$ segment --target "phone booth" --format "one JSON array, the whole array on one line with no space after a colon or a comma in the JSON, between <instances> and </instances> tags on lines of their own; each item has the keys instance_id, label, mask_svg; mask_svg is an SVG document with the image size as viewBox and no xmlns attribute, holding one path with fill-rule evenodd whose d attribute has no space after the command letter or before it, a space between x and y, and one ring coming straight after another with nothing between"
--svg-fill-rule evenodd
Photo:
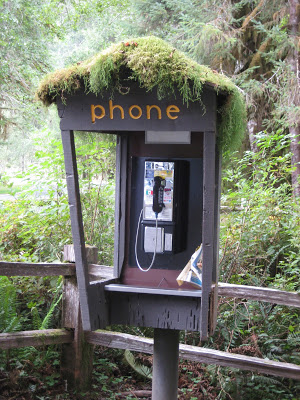
<instances>
[{"instance_id":1,"label":"phone booth","mask_svg":"<svg viewBox=\"0 0 300 400\"><path fill-rule=\"evenodd\" d=\"M113 324L181 330L200 331L203 340L213 331L216 315L214 298L217 294L219 182L219 156L216 144L216 110L217 94L212 90L204 88L202 102L183 105L180 99L159 100L152 94L132 85L130 93L125 96L115 93L113 99L107 94L97 97L92 94L79 93L67 98L64 103L58 99L58 108L61 121L71 213L74 213L72 223L76 262L77 267L83 275L87 268L84 258L84 239L78 213L79 205L79 195L74 188L75 184L73 130L109 132L117 133L117 154L115 232L114 281L88 283L87 276L82 295L86 309L82 312L85 330L95 330ZM200 245L202 250L202 270L200 274L201 283L196 286L192 283L186 282L179 286L177 278Z\"/></svg>"},{"instance_id":2,"label":"phone booth","mask_svg":"<svg viewBox=\"0 0 300 400\"><path fill-rule=\"evenodd\" d=\"M148 90L144 87L142 78L129 79L131 71L129 61L119 83L125 90L113 91L103 90L97 94L85 91L78 75L78 88L69 94L61 90L52 96L54 84L48 87L48 100L56 101L61 122L61 127L78 283L84 330L94 330L114 324L119 324L154 328L163 336L163 330L176 332L180 330L199 331L201 339L205 340L214 330L217 314L218 253L220 180L220 159L217 130L223 115L219 111L228 98L233 85L227 93L208 81L203 83L201 98L195 101L184 102L180 91L175 87L170 95L160 98L156 89ZM114 276L111 280L89 282L80 200L73 130L117 134L115 220ZM147 38L142 38L129 44L135 52L141 49ZM123 43L116 51L126 55L128 43ZM173 340L171 336L167 336L163 349ZM59 79L71 79L67 73ZM170 47L170 60L175 51ZM145 71L152 66L150 61L145 67ZM154 39L166 46L160 39ZM164 354L162 348L157 353Z\"/></svg>"}]
</instances>

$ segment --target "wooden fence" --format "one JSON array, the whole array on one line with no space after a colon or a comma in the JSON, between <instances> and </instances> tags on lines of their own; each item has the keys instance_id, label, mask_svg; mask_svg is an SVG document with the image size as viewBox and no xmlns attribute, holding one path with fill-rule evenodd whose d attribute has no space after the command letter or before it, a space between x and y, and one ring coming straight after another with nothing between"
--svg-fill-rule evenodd
<instances>
[{"instance_id":1,"label":"wooden fence","mask_svg":"<svg viewBox=\"0 0 300 400\"><path fill-rule=\"evenodd\" d=\"M83 332L81 324L78 291L76 280L75 263L60 263L56 264L42 263L38 264L24 263L14 263L0 262L0 276L53 276L60 275L65 276L63 294L63 313L62 329L53 329L7 333L0 334L0 349L8 349L29 346L41 346L53 344L62 344L61 372L63 377L73 386L83 388L88 387L92 373L93 345L99 345L147 353L151 354L153 350L153 340L137 336L108 331ZM199 347L180 344L180 358L198 362L254 371L262 373L296 379L300 379L300 366L294 364L269 360ZM242 298L267 302L300 308L300 294L266 288L219 283L219 296ZM90 280L95 280L112 278L113 268L96 264L94 259L89 258L89 268Z\"/></svg>"}]
</instances>

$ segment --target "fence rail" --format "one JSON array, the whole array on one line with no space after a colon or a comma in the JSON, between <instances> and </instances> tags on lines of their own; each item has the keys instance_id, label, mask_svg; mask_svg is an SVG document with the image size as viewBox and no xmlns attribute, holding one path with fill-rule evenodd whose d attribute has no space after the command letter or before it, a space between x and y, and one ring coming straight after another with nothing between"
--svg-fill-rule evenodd
<instances>
[{"instance_id":1,"label":"fence rail","mask_svg":"<svg viewBox=\"0 0 300 400\"><path fill-rule=\"evenodd\" d=\"M49 345L61 344L72 343L74 339L73 331L64 329L49 329L45 330L36 330L16 332L6 333L0 333L0 349L4 350L14 348L18 348L30 346L36 347L40 346Z\"/></svg>"},{"instance_id":2,"label":"fence rail","mask_svg":"<svg viewBox=\"0 0 300 400\"><path fill-rule=\"evenodd\" d=\"M300 308L300 293L285 291L277 289L242 285L219 282L218 287L218 296L242 298L267 302ZM29 263L4 262L0 261L0 276L53 276L57 275L68 276L76 276L75 263L35 263L37 264ZM93 264L89 264L89 272L91 279L113 279L113 268L108 266Z\"/></svg>"},{"instance_id":3,"label":"fence rail","mask_svg":"<svg viewBox=\"0 0 300 400\"><path fill-rule=\"evenodd\" d=\"M202 347L180 344L179 352L180 358L187 360L211 365L210 364L259 372L261 373L295 379L300 379L300 366L294 364L269 360L243 355L236 354ZM4 350L7 349L31 346L37 347L47 345L72 343L74 339L73 331L63 329L50 329L48 330L29 331L10 333L4 333L0 334L0 349ZM153 339L121 333L108 331L93 331L85 333L85 341L92 345L99 345L111 348L126 349L149 354L153 354Z\"/></svg>"},{"instance_id":4,"label":"fence rail","mask_svg":"<svg viewBox=\"0 0 300 400\"><path fill-rule=\"evenodd\" d=\"M75 386L85 387L91 374L92 345L100 345L115 348L124 349L153 354L153 343L152 339L115 332L105 331L83 332L80 323L80 317L78 291L75 278L76 274L74 263L39 263L35 264L29 263L13 263L0 261L0 276L50 276L61 275L66 277L63 306L64 326L72 329L54 329L6 333L0 334L0 350L30 346L41 346L53 344L63 344L62 371L66 377L72 381L72 375ZM267 374L300 380L300 366L291 363L279 362L200 347L180 344L180 358L198 362L254 371ZM296 293L267 288L223 283L218 283L218 296L242 298L262 301L294 307L300 307L300 295ZM113 278L113 267L94 264L89 264L89 270L90 280L109 279ZM85 358L85 362L81 361Z\"/></svg>"}]
</instances>

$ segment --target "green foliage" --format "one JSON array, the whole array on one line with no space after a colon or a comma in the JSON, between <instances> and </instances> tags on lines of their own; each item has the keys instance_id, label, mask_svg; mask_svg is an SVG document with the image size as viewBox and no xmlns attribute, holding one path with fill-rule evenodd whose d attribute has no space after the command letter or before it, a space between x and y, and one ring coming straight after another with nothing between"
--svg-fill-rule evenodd
<instances>
[{"instance_id":1,"label":"green foliage","mask_svg":"<svg viewBox=\"0 0 300 400\"><path fill-rule=\"evenodd\" d=\"M271 136L264 133L260 135L257 144L259 150L256 154L248 151L241 160L233 159L231 166L225 170L223 181L226 189L222 202L234 210L222 218L222 237L224 252L221 265L221 275L224 281L236 281L243 283L266 285L271 282L276 286L290 290L299 290L299 273L296 266L300 263L299 252L300 247L299 236L299 218L298 205L292 201L291 195L290 170L290 154L288 150L289 138L280 131Z\"/></svg>"},{"instance_id":2,"label":"green foliage","mask_svg":"<svg viewBox=\"0 0 300 400\"><path fill-rule=\"evenodd\" d=\"M142 364L136 360L133 354L130 350L126 349L124 353L124 357L126 361L132 368L136 373L147 379L152 379L152 372L150 368L145 365Z\"/></svg>"},{"instance_id":3,"label":"green foliage","mask_svg":"<svg viewBox=\"0 0 300 400\"><path fill-rule=\"evenodd\" d=\"M222 204L225 212L221 214L221 247L220 281L250 285L274 287L291 291L299 291L300 242L299 237L299 205L293 202L291 194L289 138L280 130L270 135L262 131L257 141L258 152L246 151L242 158L232 158L224 170ZM299 345L300 329L300 310L283 306L254 301L222 299L219 304L218 321L215 334L209 341L208 345L222 350L240 354L299 364L300 360ZM226 399L228 393L235 398L251 399L294 399L300 389L296 382L263 376L247 372L213 367L211 373L215 384L220 385L222 389L219 398Z\"/></svg>"},{"instance_id":4,"label":"green foliage","mask_svg":"<svg viewBox=\"0 0 300 400\"><path fill-rule=\"evenodd\" d=\"M246 116L243 98L237 87L224 75L219 74L205 66L198 64L162 40L156 37L145 37L133 39L113 45L90 59L65 69L59 70L47 76L41 83L37 91L37 97L46 105L53 103L58 95L64 97L64 93L72 93L82 88L97 94L106 91L122 90L124 80L132 79L138 82L140 86L149 91L156 89L158 99L174 94L178 90L184 103L192 101L201 101L201 95L203 87L206 83L212 85L217 93L222 90L227 96L225 103L221 106L219 114L219 129L220 143L224 149L230 149L238 147L245 132L245 124Z\"/></svg>"},{"instance_id":5,"label":"green foliage","mask_svg":"<svg viewBox=\"0 0 300 400\"><path fill-rule=\"evenodd\" d=\"M0 253L5 254L5 259L14 261L51 262L61 260L64 245L72 242L70 221L61 141L50 139L48 147L45 147L45 140L41 139L36 144L38 149L35 154L36 162L23 174L18 175L23 179L23 189L18 195L15 201L4 202L0 208ZM99 247L99 262L108 265L112 265L114 221L114 167L115 159L114 155L115 141L106 139L100 135L78 135L78 163L83 216L87 243Z\"/></svg>"},{"instance_id":6,"label":"green foliage","mask_svg":"<svg viewBox=\"0 0 300 400\"><path fill-rule=\"evenodd\" d=\"M20 328L20 319L17 313L17 306L16 308L17 300L17 296L16 289L11 281L6 277L0 277L0 332L2 333L15 331Z\"/></svg>"}]
</instances>

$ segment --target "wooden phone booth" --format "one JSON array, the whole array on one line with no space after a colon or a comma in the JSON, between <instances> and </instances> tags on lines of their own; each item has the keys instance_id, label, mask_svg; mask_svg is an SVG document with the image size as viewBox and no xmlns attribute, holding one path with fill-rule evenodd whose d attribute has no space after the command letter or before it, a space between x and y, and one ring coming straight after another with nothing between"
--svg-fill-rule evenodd
<instances>
[{"instance_id":1,"label":"wooden phone booth","mask_svg":"<svg viewBox=\"0 0 300 400\"><path fill-rule=\"evenodd\" d=\"M242 101L239 92L229 80L191 61L158 38L142 38L132 41L115 45L95 58L70 69L61 70L47 78L39 89L38 96L46 103L56 102L61 123L70 211L83 325L84 330L95 330L113 324L120 324L154 328L158 331L199 330L202 341L214 332L217 314L218 254L220 180L220 135L230 124L243 119ZM114 269L114 279L89 282L81 209L73 130L79 131L112 133L117 135ZM201 257L196 265L201 269L197 284L193 280L193 270L185 283L178 285L178 276L191 260L197 249L201 249ZM149 86L151 69L159 71L165 67L170 80L175 79L173 85L158 80L157 85ZM161 389L155 399L168 399ZM161 91L165 84L168 90L163 98ZM168 336L164 342L164 349L172 339ZM106 76L104 85L101 73ZM178 347L178 335L174 343ZM109 90L108 81L113 85ZM165 375L161 369L159 376Z\"/></svg>"}]
</instances>

